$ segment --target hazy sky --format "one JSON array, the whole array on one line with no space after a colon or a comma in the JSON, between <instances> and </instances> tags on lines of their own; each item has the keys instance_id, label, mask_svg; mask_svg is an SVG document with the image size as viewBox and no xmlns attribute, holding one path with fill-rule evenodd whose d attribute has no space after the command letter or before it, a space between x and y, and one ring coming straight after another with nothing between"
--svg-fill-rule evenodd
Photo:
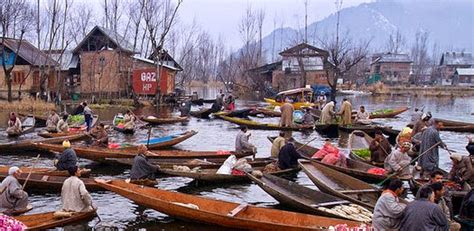
<instances>
[{"instance_id":1,"label":"hazy sky","mask_svg":"<svg viewBox=\"0 0 474 231\"><path fill-rule=\"evenodd\" d=\"M238 31L238 24L248 5L255 9L265 9L264 36L273 31L275 21L278 28L283 23L284 27L304 28L304 0L184 0L179 12L181 21L191 24L195 19L199 25L217 38L220 35L230 45L234 47L240 46L241 42ZM335 12L335 0L308 0L308 24L321 19ZM343 0L342 8L359 5L364 2L370 2L373 0Z\"/></svg>"}]
</instances>

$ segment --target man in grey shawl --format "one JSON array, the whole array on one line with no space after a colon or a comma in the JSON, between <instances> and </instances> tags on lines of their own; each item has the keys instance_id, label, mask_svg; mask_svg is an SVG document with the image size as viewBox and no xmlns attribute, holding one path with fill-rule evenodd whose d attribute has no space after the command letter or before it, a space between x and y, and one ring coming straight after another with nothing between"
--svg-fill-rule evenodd
<instances>
[{"instance_id":1,"label":"man in grey shawl","mask_svg":"<svg viewBox=\"0 0 474 231\"><path fill-rule=\"evenodd\" d=\"M439 164L439 154L438 147L440 146L445 149L448 147L442 141L440 137L439 130L442 126L442 122L436 121L433 125L426 129L421 133L419 137L415 136L414 141L420 143L420 149L419 153L421 154L426 153L420 157L419 161L419 165L420 165L424 174L429 174L437 169Z\"/></svg>"},{"instance_id":2,"label":"man in grey shawl","mask_svg":"<svg viewBox=\"0 0 474 231\"><path fill-rule=\"evenodd\" d=\"M246 126L241 126L240 130L237 135L236 137L235 144L235 151L239 153L250 152L256 152L256 149L254 145L250 144L249 139L250 134L247 134L247 130L248 130Z\"/></svg>"},{"instance_id":3,"label":"man in grey shawl","mask_svg":"<svg viewBox=\"0 0 474 231\"><path fill-rule=\"evenodd\" d=\"M402 181L398 179L394 179L390 181L390 182L387 190L384 191L378 200L375 206L372 223L375 230L398 230L403 213L406 205L400 202L399 198L403 193L404 190Z\"/></svg>"},{"instance_id":4,"label":"man in grey shawl","mask_svg":"<svg viewBox=\"0 0 474 231\"><path fill-rule=\"evenodd\" d=\"M147 147L144 145L140 145L138 148L138 155L135 156L130 175L131 180L135 180L148 179L153 180L155 179L155 175L160 168L156 165L154 165L150 163L145 155L148 151Z\"/></svg>"},{"instance_id":5,"label":"man in grey shawl","mask_svg":"<svg viewBox=\"0 0 474 231\"><path fill-rule=\"evenodd\" d=\"M9 177L8 175L2 182L0 186L0 212L10 215L16 211L26 210L28 206L28 194L24 191L22 186L17 179L21 175L21 171L18 167L14 166L8 170Z\"/></svg>"}]
</instances>

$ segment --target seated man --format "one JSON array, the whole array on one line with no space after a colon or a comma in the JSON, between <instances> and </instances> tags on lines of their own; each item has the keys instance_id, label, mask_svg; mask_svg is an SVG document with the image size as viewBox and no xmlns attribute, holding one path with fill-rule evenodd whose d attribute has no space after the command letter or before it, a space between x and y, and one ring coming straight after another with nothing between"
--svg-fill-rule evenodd
<instances>
[{"instance_id":1,"label":"seated man","mask_svg":"<svg viewBox=\"0 0 474 231\"><path fill-rule=\"evenodd\" d=\"M256 149L254 145L250 144L249 139L249 138L251 134L250 133L246 134L248 130L246 126L241 126L240 130L237 135L236 137L235 144L235 151L239 153L252 152L256 153L255 152Z\"/></svg>"},{"instance_id":2,"label":"seated man","mask_svg":"<svg viewBox=\"0 0 474 231\"><path fill-rule=\"evenodd\" d=\"M73 166L68 170L70 177L65 180L63 184L61 194L61 198L62 206L61 211L70 212L86 212L94 210L92 203L92 199L89 193L86 188L84 182L80 178L80 172L77 166Z\"/></svg>"},{"instance_id":3,"label":"seated man","mask_svg":"<svg viewBox=\"0 0 474 231\"><path fill-rule=\"evenodd\" d=\"M8 175L2 182L0 186L0 212L8 215L12 215L15 211L19 211L26 210L28 206L28 194L24 191L22 186L17 179L21 175L21 170L17 167L14 166L9 168Z\"/></svg>"},{"instance_id":4,"label":"seated man","mask_svg":"<svg viewBox=\"0 0 474 231\"><path fill-rule=\"evenodd\" d=\"M61 132L65 133L69 132L69 126L67 121L68 119L68 114L64 114L57 124L57 129L56 127L57 132Z\"/></svg>"},{"instance_id":5,"label":"seated man","mask_svg":"<svg viewBox=\"0 0 474 231\"><path fill-rule=\"evenodd\" d=\"M374 163L384 163L384 162L386 158L391 152L391 146L389 142L380 130L375 131L375 137L370 144L369 149L371 152L371 162Z\"/></svg>"},{"instance_id":6,"label":"seated man","mask_svg":"<svg viewBox=\"0 0 474 231\"><path fill-rule=\"evenodd\" d=\"M446 217L449 222L451 231L455 231L460 229L460 224L452 220L450 209L448 206L448 204L445 199L445 188L442 182L438 182L430 185L428 186L433 190L435 197L435 202L441 209L446 216Z\"/></svg>"},{"instance_id":7,"label":"seated man","mask_svg":"<svg viewBox=\"0 0 474 231\"><path fill-rule=\"evenodd\" d=\"M71 147L70 141L66 140L62 142L62 144L65 149L59 156L57 161L55 165L58 170L68 170L72 168L73 167L77 166L77 156L75 152Z\"/></svg>"},{"instance_id":8,"label":"seated man","mask_svg":"<svg viewBox=\"0 0 474 231\"><path fill-rule=\"evenodd\" d=\"M22 124L20 120L13 111L12 113L11 111L9 118L8 124L8 128L6 130L7 133L21 133L22 131Z\"/></svg>"},{"instance_id":9,"label":"seated man","mask_svg":"<svg viewBox=\"0 0 474 231\"><path fill-rule=\"evenodd\" d=\"M278 167L282 170L288 169L290 168L294 168L298 166L298 164L297 159L302 158L300 155L297 151L294 145L294 140L291 136L291 138L289 138L287 142L282 148L279 153L278 158Z\"/></svg>"},{"instance_id":10,"label":"seated man","mask_svg":"<svg viewBox=\"0 0 474 231\"><path fill-rule=\"evenodd\" d=\"M461 204L460 212L459 216L463 219L467 219L474 220L474 189L471 189L464 197Z\"/></svg>"},{"instance_id":11,"label":"seated man","mask_svg":"<svg viewBox=\"0 0 474 231\"><path fill-rule=\"evenodd\" d=\"M356 123L363 124L371 124L370 115L367 111L366 111L364 106L360 106L360 108L356 115L355 120Z\"/></svg>"},{"instance_id":12,"label":"seated man","mask_svg":"<svg viewBox=\"0 0 474 231\"><path fill-rule=\"evenodd\" d=\"M147 147L143 144L138 147L138 153L134 158L133 164L130 173L130 177L132 181L134 180L149 179L153 180L156 178L155 174L160 170L159 166L154 165L149 162L147 156L145 155L148 151Z\"/></svg>"},{"instance_id":13,"label":"seated man","mask_svg":"<svg viewBox=\"0 0 474 231\"><path fill-rule=\"evenodd\" d=\"M452 168L449 174L449 179L458 183L462 186L463 186L463 189L467 191L471 189L474 185L474 170L472 166L472 161L470 157L471 156L463 156L459 154L455 153L450 156L451 159L453 164Z\"/></svg>"},{"instance_id":14,"label":"seated man","mask_svg":"<svg viewBox=\"0 0 474 231\"><path fill-rule=\"evenodd\" d=\"M107 132L103 123L100 123L97 127L92 130L91 135L95 138L94 145L103 147L107 147L108 145L108 136Z\"/></svg>"},{"instance_id":15,"label":"seated man","mask_svg":"<svg viewBox=\"0 0 474 231\"><path fill-rule=\"evenodd\" d=\"M406 205L400 202L399 198L404 192L403 182L398 179L392 179L389 183L388 188L384 191L377 201L374 210L372 223L375 230L395 230L399 229L401 217L403 216L403 212L406 206Z\"/></svg>"},{"instance_id":16,"label":"seated man","mask_svg":"<svg viewBox=\"0 0 474 231\"><path fill-rule=\"evenodd\" d=\"M285 133L281 131L279 134L280 135L276 138L274 140L272 144L271 151L271 157L274 158L278 158L278 155L282 147L286 144L285 137Z\"/></svg>"},{"instance_id":17,"label":"seated man","mask_svg":"<svg viewBox=\"0 0 474 231\"><path fill-rule=\"evenodd\" d=\"M474 138L470 137L466 137L468 138L468 143L466 147L467 152L468 150L469 155L474 156Z\"/></svg>"},{"instance_id":18,"label":"seated man","mask_svg":"<svg viewBox=\"0 0 474 231\"><path fill-rule=\"evenodd\" d=\"M135 117L130 110L128 110L125 115L124 118L124 128L127 129L133 129L135 126L135 122L136 118Z\"/></svg>"},{"instance_id":19,"label":"seated man","mask_svg":"<svg viewBox=\"0 0 474 231\"><path fill-rule=\"evenodd\" d=\"M46 123L47 131L52 132L57 132L57 125L60 119L58 115L54 109L53 109L47 119Z\"/></svg>"},{"instance_id":20,"label":"seated man","mask_svg":"<svg viewBox=\"0 0 474 231\"><path fill-rule=\"evenodd\" d=\"M399 176L411 178L411 174L410 169L411 168L407 167L410 163L412 158L408 156L408 151L411 149L412 145L410 142L405 142L399 147L400 148L395 150L386 158L384 163L384 167L388 174L396 172L399 172Z\"/></svg>"},{"instance_id":21,"label":"seated man","mask_svg":"<svg viewBox=\"0 0 474 231\"><path fill-rule=\"evenodd\" d=\"M302 124L305 125L314 125L315 123L314 117L312 116L311 112L311 108L307 108L306 107L305 112L302 118Z\"/></svg>"}]
</instances>

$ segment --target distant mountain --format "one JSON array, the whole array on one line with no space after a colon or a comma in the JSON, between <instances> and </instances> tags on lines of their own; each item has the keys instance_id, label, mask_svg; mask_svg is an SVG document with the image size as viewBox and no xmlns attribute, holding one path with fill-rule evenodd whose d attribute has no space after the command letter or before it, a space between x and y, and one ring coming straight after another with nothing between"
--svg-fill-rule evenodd
<instances>
[{"instance_id":1,"label":"distant mountain","mask_svg":"<svg viewBox=\"0 0 474 231\"><path fill-rule=\"evenodd\" d=\"M343 37L347 32L354 40L363 39L371 39L371 47L374 52L384 52L389 35L399 30L404 38L405 42L404 52L408 52L413 43L417 31L424 31L429 32L429 52L432 52L432 46L436 42L440 53L446 51L474 51L474 45L474 1L470 0L380 0L370 3L364 3L354 7L342 9L340 15L340 33ZM278 28L262 39L264 48L269 63L273 57L278 57L278 53L284 49L293 45L302 40L303 30L298 30L291 28ZM327 37L335 32L336 14L332 14L322 20L308 25L308 42L317 46L320 38Z\"/></svg>"}]
</instances>

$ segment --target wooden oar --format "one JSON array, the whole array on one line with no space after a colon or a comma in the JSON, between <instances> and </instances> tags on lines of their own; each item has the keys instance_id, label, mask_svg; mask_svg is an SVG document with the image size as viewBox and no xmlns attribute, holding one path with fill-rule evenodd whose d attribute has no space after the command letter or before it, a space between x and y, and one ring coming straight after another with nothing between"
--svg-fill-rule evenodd
<instances>
[{"instance_id":1,"label":"wooden oar","mask_svg":"<svg viewBox=\"0 0 474 231\"><path fill-rule=\"evenodd\" d=\"M386 181L397 175L404 169L412 164L419 159L419 158L427 153L437 146L443 142L440 141L432 146L421 154L419 155L415 158L407 165L403 167L399 170L391 174L381 182L377 184L380 186L383 185Z\"/></svg>"},{"instance_id":2,"label":"wooden oar","mask_svg":"<svg viewBox=\"0 0 474 231\"><path fill-rule=\"evenodd\" d=\"M35 168L36 164L40 157L40 154L38 154L33 164L33 166L30 170L27 176L27 178L26 178L22 188L25 189L25 187L31 175L34 168Z\"/></svg>"},{"instance_id":3,"label":"wooden oar","mask_svg":"<svg viewBox=\"0 0 474 231\"><path fill-rule=\"evenodd\" d=\"M311 140L299 147L296 151L298 151L304 147L318 138L320 137L315 137L315 138Z\"/></svg>"}]
</instances>

